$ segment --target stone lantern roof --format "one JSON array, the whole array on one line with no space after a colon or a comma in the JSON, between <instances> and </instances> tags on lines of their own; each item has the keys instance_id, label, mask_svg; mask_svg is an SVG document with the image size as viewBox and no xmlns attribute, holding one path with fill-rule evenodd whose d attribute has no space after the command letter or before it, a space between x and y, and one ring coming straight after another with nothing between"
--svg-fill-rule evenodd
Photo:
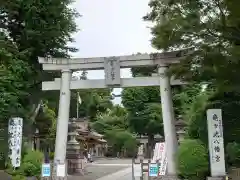
<instances>
[{"instance_id":1,"label":"stone lantern roof","mask_svg":"<svg viewBox=\"0 0 240 180\"><path fill-rule=\"evenodd\" d=\"M77 139L80 140L87 141L91 141L99 143L107 143L107 141L103 139L103 135L96 132L90 128L89 123L89 119L85 117L86 118L80 118L76 119L75 117L74 121L76 124L76 131L78 134Z\"/></svg>"}]
</instances>

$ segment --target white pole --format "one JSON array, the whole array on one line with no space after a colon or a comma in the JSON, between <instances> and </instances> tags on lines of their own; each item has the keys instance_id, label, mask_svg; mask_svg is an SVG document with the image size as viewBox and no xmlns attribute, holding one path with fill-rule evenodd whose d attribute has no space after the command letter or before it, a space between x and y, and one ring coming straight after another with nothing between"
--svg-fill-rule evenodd
<instances>
[{"instance_id":1,"label":"white pole","mask_svg":"<svg viewBox=\"0 0 240 180\"><path fill-rule=\"evenodd\" d=\"M177 145L177 139L176 134L175 123L173 107L171 89L170 82L170 78L171 77L167 76L166 72L168 68L167 66L161 66L158 68L158 72L160 76L160 92L161 98L162 112L164 127L164 131L167 155L167 167L168 175L172 176L176 176L177 175L175 153L176 155Z\"/></svg>"},{"instance_id":2,"label":"white pole","mask_svg":"<svg viewBox=\"0 0 240 180\"><path fill-rule=\"evenodd\" d=\"M79 92L77 92L77 97L76 101L77 99L76 103L77 102L76 110L77 116L77 120L79 117L79 102L80 104L79 99Z\"/></svg>"},{"instance_id":3,"label":"white pole","mask_svg":"<svg viewBox=\"0 0 240 180\"><path fill-rule=\"evenodd\" d=\"M72 74L70 70L62 70L61 85L60 93L59 108L58 115L57 128L55 146L55 155L54 160L55 164L57 164L61 163L61 164L65 163L66 153L67 140L68 132L69 113L70 105L70 94L71 96L70 87L70 83Z\"/></svg>"}]
</instances>

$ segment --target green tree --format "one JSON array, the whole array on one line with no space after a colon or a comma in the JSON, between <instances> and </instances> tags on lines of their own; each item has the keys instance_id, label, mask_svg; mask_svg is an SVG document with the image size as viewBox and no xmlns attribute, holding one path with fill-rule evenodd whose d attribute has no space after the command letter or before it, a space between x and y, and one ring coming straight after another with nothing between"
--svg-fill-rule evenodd
<instances>
[{"instance_id":1,"label":"green tree","mask_svg":"<svg viewBox=\"0 0 240 180\"><path fill-rule=\"evenodd\" d=\"M239 140L239 126L240 128L238 107L239 101L239 77L238 72L240 69L239 52L240 29L239 31L240 14L236 7L240 4L235 0L211 0L207 1L203 0L189 0L183 1L179 0L171 1L165 1L151 0L149 4L151 11L143 19L154 22L152 29L152 45L159 50L174 50L184 48L193 48L194 52L188 57L182 60L178 65L172 66L171 71L177 78L181 78L189 82L201 83L205 83L213 93L209 96L204 93L196 93L195 97L191 98L193 101L187 103L188 111L184 113L189 122L188 131L190 137L200 139L207 145L206 110L210 108L220 108L223 112L224 136L225 144L236 141L233 139Z\"/></svg>"},{"instance_id":2,"label":"green tree","mask_svg":"<svg viewBox=\"0 0 240 180\"><path fill-rule=\"evenodd\" d=\"M128 129L127 119L125 109L119 106L113 106L113 108L107 112L98 114L95 121L91 123L91 127L99 133L104 134L106 133L106 131L118 129L118 130L122 130L124 131Z\"/></svg>"},{"instance_id":3,"label":"green tree","mask_svg":"<svg viewBox=\"0 0 240 180\"><path fill-rule=\"evenodd\" d=\"M35 120L35 128L39 130L39 137L41 141L44 146L44 148L50 148L54 147L55 143L56 131L56 120L57 118L54 110L50 109L46 103L41 109Z\"/></svg>"},{"instance_id":4,"label":"green tree","mask_svg":"<svg viewBox=\"0 0 240 180\"><path fill-rule=\"evenodd\" d=\"M35 122L36 112L39 102L50 97L49 101L58 101L58 96L55 92L45 93L41 91L41 82L44 80L49 80L59 74L57 73L48 73L44 72L38 62L38 56L45 56L50 55L54 57L68 57L67 51L75 51L76 49L68 47L66 43L73 41L71 34L77 31L76 24L73 20L79 15L69 5L73 2L68 0L64 1L60 0L46 1L12 0L14 1L5 1L1 3L0 11L1 35L1 63L0 61L1 69L1 85L3 93L1 93L1 98L0 111L4 118L8 118L12 115L21 115L28 123L25 122L26 129L28 129L29 139L31 139L32 126ZM53 109L57 109L55 106Z\"/></svg>"},{"instance_id":5,"label":"green tree","mask_svg":"<svg viewBox=\"0 0 240 180\"><path fill-rule=\"evenodd\" d=\"M162 113L161 109L161 105L159 102L159 89L156 87L138 87L134 88L127 88L123 90L122 95L122 102L128 113L128 119L129 125L132 131L140 135L147 135L148 137L149 147L148 154L150 157L154 141L154 136L155 134L159 134L163 135Z\"/></svg>"},{"instance_id":6,"label":"green tree","mask_svg":"<svg viewBox=\"0 0 240 180\"><path fill-rule=\"evenodd\" d=\"M189 0L183 1L179 0L173 1L165 1L151 0L149 4L151 8L151 12L147 14L143 19L154 22L152 29L153 38L152 43L155 48L165 50L169 50L183 48L190 48L194 47L195 52L188 58L187 58L174 68L174 72L177 76L185 79L191 81L193 80L207 83L226 89L239 88L238 77L238 71L240 67L239 58L239 48L238 44L240 32L238 27L240 14L236 8L239 4L239 2L235 0L212 0L208 1L202 0Z\"/></svg>"},{"instance_id":7,"label":"green tree","mask_svg":"<svg viewBox=\"0 0 240 180\"><path fill-rule=\"evenodd\" d=\"M96 116L95 121L91 123L91 128L98 132L99 133L103 134L105 139L107 140L108 144L111 148L111 151L107 153L112 156L117 156L115 155L120 154L123 156L131 157L135 155L137 147L137 141L134 135L134 134L129 131L129 127L127 119L127 111L122 107L118 105L116 105L104 113L100 113Z\"/></svg>"},{"instance_id":8,"label":"green tree","mask_svg":"<svg viewBox=\"0 0 240 180\"><path fill-rule=\"evenodd\" d=\"M79 110L78 108L79 116L80 117L89 117L91 121L95 121L98 114L107 112L107 110L112 108L113 107L111 94L112 90L112 89L107 88L105 89L84 89L73 91L71 95L70 113L70 117L76 117L77 110L78 96L79 95L81 100L81 104L79 104ZM86 80L87 78L87 72L83 71L81 75L82 76L74 77L77 79Z\"/></svg>"},{"instance_id":9,"label":"green tree","mask_svg":"<svg viewBox=\"0 0 240 180\"><path fill-rule=\"evenodd\" d=\"M114 155L116 156L118 153L124 155L124 154L128 156L132 157L135 155L137 147L137 141L133 134L125 130L119 129L114 129L106 131L105 136L105 137L108 141L109 146L111 146L113 150Z\"/></svg>"},{"instance_id":10,"label":"green tree","mask_svg":"<svg viewBox=\"0 0 240 180\"><path fill-rule=\"evenodd\" d=\"M233 143L228 143L226 147L227 157L228 161L231 166L239 167L240 163L240 143L232 142Z\"/></svg>"},{"instance_id":11,"label":"green tree","mask_svg":"<svg viewBox=\"0 0 240 180\"><path fill-rule=\"evenodd\" d=\"M76 32L76 26L74 19L78 14L68 6L72 3L68 0L64 1L59 0L47 1L25 1L21 0L19 1L13 0L15 1L4 1L1 5L0 10L1 20L1 28L2 32L5 32L5 41L13 42L11 43L14 44L16 51L12 54L17 55L20 51L25 57L22 59L26 64L17 68L22 68L23 85L27 81L28 85L27 94L22 102L25 107L36 105L42 97L41 88L40 86L42 81L52 78L54 73L51 74L43 72L38 62L38 56L45 56L48 54L57 57L67 57L67 50L71 51L76 50L67 46L68 42L74 40L70 37L72 33Z\"/></svg>"}]
</instances>

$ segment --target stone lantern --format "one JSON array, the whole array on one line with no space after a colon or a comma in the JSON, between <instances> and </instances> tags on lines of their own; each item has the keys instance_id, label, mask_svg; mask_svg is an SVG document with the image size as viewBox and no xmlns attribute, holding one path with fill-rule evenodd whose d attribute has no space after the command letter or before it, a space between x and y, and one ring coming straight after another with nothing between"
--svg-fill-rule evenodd
<instances>
[{"instance_id":1,"label":"stone lantern","mask_svg":"<svg viewBox=\"0 0 240 180\"><path fill-rule=\"evenodd\" d=\"M76 138L78 135L77 131L75 130L79 127L78 126L75 119L72 119L69 124L69 130L68 137L69 135L69 140L67 144L67 151L68 169L68 174L78 174L78 173L82 174L82 160L80 154L80 144L76 139Z\"/></svg>"},{"instance_id":2,"label":"stone lantern","mask_svg":"<svg viewBox=\"0 0 240 180\"><path fill-rule=\"evenodd\" d=\"M178 138L178 142L181 143L181 142L184 138L186 133L185 130L186 126L186 122L185 122L182 120L177 120L175 125L176 129L177 136Z\"/></svg>"}]
</instances>

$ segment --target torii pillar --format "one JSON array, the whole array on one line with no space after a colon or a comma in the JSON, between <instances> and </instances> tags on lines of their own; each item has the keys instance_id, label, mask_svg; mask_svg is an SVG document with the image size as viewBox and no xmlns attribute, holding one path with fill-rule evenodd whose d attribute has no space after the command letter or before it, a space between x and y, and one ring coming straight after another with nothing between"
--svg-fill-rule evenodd
<instances>
[{"instance_id":1,"label":"torii pillar","mask_svg":"<svg viewBox=\"0 0 240 180\"><path fill-rule=\"evenodd\" d=\"M65 164L66 166L66 154L68 131L69 114L70 108L70 103L71 95L70 84L72 77L72 71L69 69L64 69L63 71L62 69L61 82L60 94L59 103L58 115L57 124L56 136L55 145L54 164L54 170L55 172L58 164Z\"/></svg>"},{"instance_id":2,"label":"torii pillar","mask_svg":"<svg viewBox=\"0 0 240 180\"><path fill-rule=\"evenodd\" d=\"M164 131L165 141L167 152L166 154L167 158L167 175L175 177L177 175L176 158L176 153L178 144L177 140L175 124L174 109L173 110L172 94L171 90L170 77L167 75L168 65L164 64L162 64L158 66L158 72L160 79L160 92L162 111L163 121Z\"/></svg>"}]
</instances>

